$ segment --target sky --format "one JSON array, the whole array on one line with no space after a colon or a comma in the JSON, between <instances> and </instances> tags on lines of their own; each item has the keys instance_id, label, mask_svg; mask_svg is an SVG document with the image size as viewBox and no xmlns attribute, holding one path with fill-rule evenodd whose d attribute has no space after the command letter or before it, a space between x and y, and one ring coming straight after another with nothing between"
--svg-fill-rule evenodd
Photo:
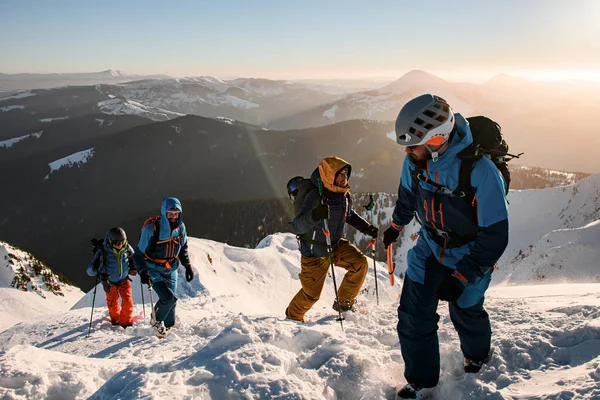
<instances>
[{"instance_id":1,"label":"sky","mask_svg":"<svg viewBox=\"0 0 600 400\"><path fill-rule=\"evenodd\" d=\"M600 79L600 0L426 1L356 1L352 0L252 1L119 1L85 2L74 0L37 1L29 0L0 0L0 73L89 72L116 68L130 74L165 74L173 76L260 77L275 79L396 78L413 69L421 69L450 80L481 80L502 72L538 79Z\"/></svg>"}]
</instances>

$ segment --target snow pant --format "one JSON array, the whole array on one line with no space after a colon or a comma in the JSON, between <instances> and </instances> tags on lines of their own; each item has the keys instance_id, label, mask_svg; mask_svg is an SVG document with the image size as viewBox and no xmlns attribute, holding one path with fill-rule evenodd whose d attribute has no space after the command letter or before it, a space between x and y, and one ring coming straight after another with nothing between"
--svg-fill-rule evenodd
<instances>
[{"instance_id":1,"label":"snow pant","mask_svg":"<svg viewBox=\"0 0 600 400\"><path fill-rule=\"evenodd\" d=\"M106 295L106 299L110 317L112 321L124 327L132 324L133 301L131 284L129 279L125 279L121 284L111 283L110 291ZM119 304L119 295L121 298L121 307Z\"/></svg>"},{"instance_id":2,"label":"snow pant","mask_svg":"<svg viewBox=\"0 0 600 400\"><path fill-rule=\"evenodd\" d=\"M301 256L301 272L299 276L302 287L289 304L286 314L288 318L304 322L304 314L319 300L330 266L329 257L309 257ZM334 265L348 270L339 287L338 294L340 305L352 305L360 291L368 271L368 260L360 250L345 239L340 239L336 248L333 252Z\"/></svg>"},{"instance_id":3,"label":"snow pant","mask_svg":"<svg viewBox=\"0 0 600 400\"><path fill-rule=\"evenodd\" d=\"M439 317L437 313L438 301L437 292L442 282L446 279L456 279L451 277L453 270L439 263L432 255L425 260L425 277L423 285L405 277L398 312L399 321L397 327L402 354L405 364L405 377L408 382L423 387L435 387L439 382L440 364L439 344L437 333ZM456 302L449 303L450 318L459 336L462 351L465 358L477 361L482 361L488 356L491 345L491 327L489 317L483 307L484 297L478 303L468 308L460 308Z\"/></svg>"},{"instance_id":4,"label":"snow pant","mask_svg":"<svg viewBox=\"0 0 600 400\"><path fill-rule=\"evenodd\" d=\"M155 306L155 313L156 321L163 321L165 327L169 328L173 326L175 322L175 314L177 298L173 290L173 286L171 281L168 279L153 283L152 287L157 294L159 298Z\"/></svg>"}]
</instances>

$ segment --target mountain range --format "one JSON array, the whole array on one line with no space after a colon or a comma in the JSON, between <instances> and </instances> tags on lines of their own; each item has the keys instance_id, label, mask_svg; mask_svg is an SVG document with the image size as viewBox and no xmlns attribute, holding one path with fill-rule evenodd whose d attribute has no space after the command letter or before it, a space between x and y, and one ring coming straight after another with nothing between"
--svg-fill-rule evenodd
<instances>
[{"instance_id":1,"label":"mountain range","mask_svg":"<svg viewBox=\"0 0 600 400\"><path fill-rule=\"evenodd\" d=\"M600 85L595 84L538 82L501 74L481 84L447 81L423 71L414 70L379 88L349 94L336 86L307 82L241 78L223 80L211 77L140 79L119 83L101 83L85 87L70 86L45 90L29 90L0 96L0 139L8 140L38 132L44 124L96 113L137 115L156 121L177 118L187 113L207 117L225 117L273 130L300 129L322 126L347 120L362 119L393 121L404 103L419 94L431 92L444 97L456 111L466 116L485 115L499 122L509 145L516 153L525 152L527 156L521 165L594 173L600 172L591 149L600 144L593 116L600 106Z\"/></svg>"}]
</instances>

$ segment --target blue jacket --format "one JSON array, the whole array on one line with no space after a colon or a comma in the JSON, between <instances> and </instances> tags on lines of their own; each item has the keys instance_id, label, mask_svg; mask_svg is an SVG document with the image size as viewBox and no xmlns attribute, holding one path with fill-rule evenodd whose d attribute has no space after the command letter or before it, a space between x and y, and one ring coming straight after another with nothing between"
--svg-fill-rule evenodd
<instances>
[{"instance_id":1,"label":"blue jacket","mask_svg":"<svg viewBox=\"0 0 600 400\"><path fill-rule=\"evenodd\" d=\"M318 189L318 178L323 175L322 179L324 184L324 196L329 207L330 215L328 223L333 250L335 250L339 239L343 237L345 222L362 232L371 225L352 210L351 199L348 188L340 188L333 185L336 172L347 166L351 169L351 165L336 157L328 157L322 161L320 165L311 175L311 181L316 187L306 195L298 214L291 223L291 230L300 237L300 251L302 255L309 257L328 257L326 242L326 238L324 234L324 221L313 221L312 212L317 206L321 199Z\"/></svg>"},{"instance_id":2,"label":"blue jacket","mask_svg":"<svg viewBox=\"0 0 600 400\"><path fill-rule=\"evenodd\" d=\"M109 282L113 283L118 285L127 279L130 267L133 267L132 258L134 251L132 247L127 243L118 251L110 246L108 235L107 235L102 246L94 255L86 271L89 276L96 276L98 271L102 274L107 274ZM106 255L106 265L103 265L104 259L104 252Z\"/></svg>"},{"instance_id":3,"label":"blue jacket","mask_svg":"<svg viewBox=\"0 0 600 400\"><path fill-rule=\"evenodd\" d=\"M475 163L471 173L471 185L474 190L475 196L471 205L461 197L439 192L436 187L422 180L416 179L416 165L406 156L403 166L397 202L393 215L394 223L404 226L410 222L416 213L422 225L419 238L414 248L409 251L407 274L413 282L424 283L424 259L433 255L440 264L459 271L470 281L458 304L462 307L467 307L479 301L489 284L494 265L504 252L508 243L509 228L508 221L508 210L505 194L505 184L500 173L491 160L485 157ZM457 129L446 152L441 155L437 162L429 161L423 173L425 178L451 189L458 187L461 160L457 157L458 153L473 142L472 135L467 121L459 114L455 114ZM445 236L450 235L459 240L450 240Z\"/></svg>"},{"instance_id":4,"label":"blue jacket","mask_svg":"<svg viewBox=\"0 0 600 400\"><path fill-rule=\"evenodd\" d=\"M156 224L157 231L155 234L155 224L149 224L142 229L141 235L134 256L135 265L138 271L146 269L150 277L153 282L164 281L170 282L172 290L175 291L178 273L178 269L180 264L185 266L190 264L187 241L187 234L185 225L182 221L182 207L180 201L176 198L170 197L163 200L161 206L161 214L160 218ZM166 215L166 211L173 208L179 209L181 212L178 220L175 226L171 227Z\"/></svg>"}]
</instances>

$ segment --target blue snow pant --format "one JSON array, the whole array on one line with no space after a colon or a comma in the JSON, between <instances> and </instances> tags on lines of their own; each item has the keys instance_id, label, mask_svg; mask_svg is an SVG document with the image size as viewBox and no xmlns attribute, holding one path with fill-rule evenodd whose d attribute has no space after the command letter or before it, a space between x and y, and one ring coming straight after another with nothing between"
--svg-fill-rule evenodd
<instances>
[{"instance_id":1,"label":"blue snow pant","mask_svg":"<svg viewBox=\"0 0 600 400\"><path fill-rule=\"evenodd\" d=\"M414 281L407 276L404 281L398 312L399 319L397 329L400 341L401 350L405 364L405 377L408 382L423 387L435 387L439 382L440 364L439 344L437 333L439 317L437 313L438 301L437 292L442 282L450 277L453 270L439 263L432 255L425 260L425 277L423 285ZM460 308L456 302L449 303L450 318L460 338L461 349L465 358L478 361L482 361L488 356L491 345L491 327L489 317L483 307L484 297L478 303L468 308Z\"/></svg>"},{"instance_id":2,"label":"blue snow pant","mask_svg":"<svg viewBox=\"0 0 600 400\"><path fill-rule=\"evenodd\" d=\"M157 294L159 298L155 306L155 311L156 321L163 321L166 328L169 328L173 326L175 322L175 314L177 298L173 290L171 282L168 280L164 280L153 283L152 287Z\"/></svg>"}]
</instances>

